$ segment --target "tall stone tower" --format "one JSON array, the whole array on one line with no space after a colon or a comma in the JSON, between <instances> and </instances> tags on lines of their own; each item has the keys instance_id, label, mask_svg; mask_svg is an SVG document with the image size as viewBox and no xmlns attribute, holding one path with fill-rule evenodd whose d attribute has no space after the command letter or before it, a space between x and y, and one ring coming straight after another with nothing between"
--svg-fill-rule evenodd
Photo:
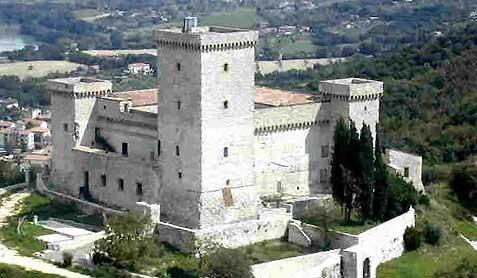
<instances>
[{"instance_id":1,"label":"tall stone tower","mask_svg":"<svg viewBox=\"0 0 477 278\"><path fill-rule=\"evenodd\" d=\"M158 128L158 145L160 149L159 164L160 185L159 196L163 221L188 228L199 229L256 218L259 202L254 183L254 130L253 117L255 93L254 75L255 71L255 51L258 35L256 31L217 27L196 27L196 18L186 18L182 30L159 30L154 34L157 43L160 74L159 81Z\"/></svg>"},{"instance_id":2,"label":"tall stone tower","mask_svg":"<svg viewBox=\"0 0 477 278\"><path fill-rule=\"evenodd\" d=\"M74 163L73 147L84 145L89 145L93 139L93 134L91 134L91 128L87 128L91 117L90 116L96 103L96 98L111 93L112 87L112 82L90 78L78 77L73 78L66 78L49 80L47 87L50 94L52 117L52 143L53 147L52 154L52 181L70 194L79 195L79 186L84 186L84 184L71 184L72 178L77 170Z\"/></svg>"}]
</instances>

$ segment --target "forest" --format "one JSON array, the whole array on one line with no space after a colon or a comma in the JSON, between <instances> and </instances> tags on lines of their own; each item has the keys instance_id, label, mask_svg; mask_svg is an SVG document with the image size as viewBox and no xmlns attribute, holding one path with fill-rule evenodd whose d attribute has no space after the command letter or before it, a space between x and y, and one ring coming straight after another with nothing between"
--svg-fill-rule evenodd
<instances>
[{"instance_id":1,"label":"forest","mask_svg":"<svg viewBox=\"0 0 477 278\"><path fill-rule=\"evenodd\" d=\"M477 152L477 96L476 92L477 60L477 23L469 23L454 28L445 36L412 46L404 47L396 53L374 58L355 56L347 62L317 67L313 70L278 73L257 77L260 84L314 92L319 93L319 80L348 77L352 76L380 80L385 83L385 92L382 102L381 125L382 131L382 145L400 148L423 156L428 165L464 161Z\"/></svg>"}]
</instances>

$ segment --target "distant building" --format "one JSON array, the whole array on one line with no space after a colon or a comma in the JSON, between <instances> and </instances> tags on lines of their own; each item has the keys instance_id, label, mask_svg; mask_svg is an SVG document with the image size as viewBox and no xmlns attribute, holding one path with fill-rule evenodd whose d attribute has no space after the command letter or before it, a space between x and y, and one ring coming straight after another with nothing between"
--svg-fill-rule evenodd
<instances>
[{"instance_id":1,"label":"distant building","mask_svg":"<svg viewBox=\"0 0 477 278\"><path fill-rule=\"evenodd\" d=\"M0 106L2 106L8 109L19 108L19 104L17 100L12 98L8 98L6 99L0 99Z\"/></svg>"},{"instance_id":2,"label":"distant building","mask_svg":"<svg viewBox=\"0 0 477 278\"><path fill-rule=\"evenodd\" d=\"M153 73L153 69L151 68L150 64L144 63L136 63L132 64L129 64L128 67L128 72L129 74L140 75L150 75Z\"/></svg>"}]
</instances>

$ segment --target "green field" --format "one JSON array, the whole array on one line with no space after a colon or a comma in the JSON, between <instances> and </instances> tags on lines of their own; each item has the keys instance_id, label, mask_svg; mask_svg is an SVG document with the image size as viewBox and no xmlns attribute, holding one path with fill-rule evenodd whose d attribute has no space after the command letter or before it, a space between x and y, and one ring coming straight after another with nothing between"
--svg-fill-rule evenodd
<instances>
[{"instance_id":1,"label":"green field","mask_svg":"<svg viewBox=\"0 0 477 278\"><path fill-rule=\"evenodd\" d=\"M465 259L477 263L477 251L473 250L467 242L460 238L460 233L472 240L477 240L477 224L472 223L467 217L468 211L460 205L449 189L447 185L441 184L435 186L430 194L431 200L431 205L427 208L418 207L416 223L420 228L427 223L436 224L443 228L444 236L442 243L438 246L433 246L425 244L419 250L403 254L403 256L381 265L378 269L377 278L419 278L432 277L437 273L454 269L460 263Z\"/></svg>"},{"instance_id":2,"label":"green field","mask_svg":"<svg viewBox=\"0 0 477 278\"><path fill-rule=\"evenodd\" d=\"M21 80L29 77L37 78L46 76L51 73L67 73L71 72L75 70L79 67L84 67L84 65L79 64L67 61L30 61L26 62L19 62L0 64L0 75L11 75L18 76Z\"/></svg>"},{"instance_id":3,"label":"green field","mask_svg":"<svg viewBox=\"0 0 477 278\"><path fill-rule=\"evenodd\" d=\"M219 13L199 18L199 26L222 26L252 29L256 27L257 20L256 19L256 12L254 8L241 8L236 11Z\"/></svg>"}]
</instances>

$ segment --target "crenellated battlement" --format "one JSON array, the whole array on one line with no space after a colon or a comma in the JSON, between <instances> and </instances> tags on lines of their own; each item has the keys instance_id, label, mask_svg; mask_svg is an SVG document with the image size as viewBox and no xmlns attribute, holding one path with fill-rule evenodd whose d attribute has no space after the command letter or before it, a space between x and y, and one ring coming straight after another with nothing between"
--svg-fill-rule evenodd
<instances>
[{"instance_id":1,"label":"crenellated battlement","mask_svg":"<svg viewBox=\"0 0 477 278\"><path fill-rule=\"evenodd\" d=\"M51 94L67 96L71 98L92 98L106 96L112 92L112 84L110 81L91 78L79 77L73 78L65 78L49 80L47 84L47 89Z\"/></svg>"},{"instance_id":2,"label":"crenellated battlement","mask_svg":"<svg viewBox=\"0 0 477 278\"><path fill-rule=\"evenodd\" d=\"M195 27L193 31L185 33L178 29L172 29L158 30L154 32L155 41L159 49L181 49L189 51L195 51L208 52L230 50L252 48L256 46L258 42L258 32L243 29L219 27Z\"/></svg>"}]
</instances>

